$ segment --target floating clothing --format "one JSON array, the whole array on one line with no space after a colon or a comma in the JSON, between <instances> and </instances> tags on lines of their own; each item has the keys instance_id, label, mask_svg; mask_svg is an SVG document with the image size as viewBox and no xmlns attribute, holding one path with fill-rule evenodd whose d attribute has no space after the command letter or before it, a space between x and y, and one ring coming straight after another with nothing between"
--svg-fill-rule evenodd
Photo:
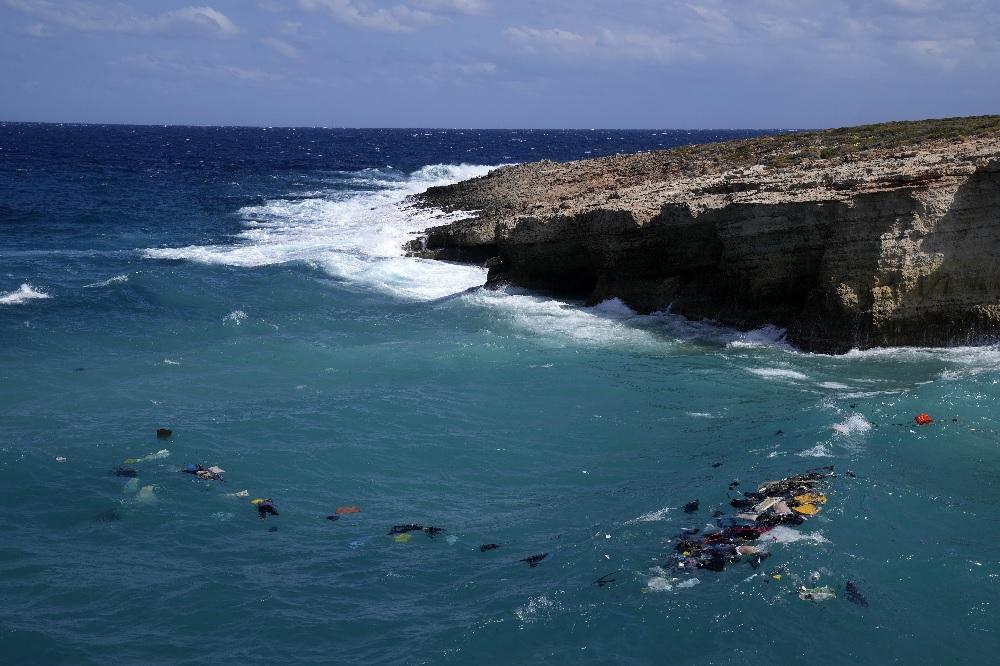
<instances>
[{"instance_id":1,"label":"floating clothing","mask_svg":"<svg viewBox=\"0 0 1000 666\"><path fill-rule=\"evenodd\" d=\"M271 515L278 516L279 514L271 499L256 498L250 502L256 505L260 519L266 519L269 514Z\"/></svg>"},{"instance_id":2,"label":"floating clothing","mask_svg":"<svg viewBox=\"0 0 1000 666\"><path fill-rule=\"evenodd\" d=\"M217 466L214 466L206 468L200 465L188 464L181 470L182 472L194 475L203 480L222 480L221 474L226 471Z\"/></svg>"}]
</instances>

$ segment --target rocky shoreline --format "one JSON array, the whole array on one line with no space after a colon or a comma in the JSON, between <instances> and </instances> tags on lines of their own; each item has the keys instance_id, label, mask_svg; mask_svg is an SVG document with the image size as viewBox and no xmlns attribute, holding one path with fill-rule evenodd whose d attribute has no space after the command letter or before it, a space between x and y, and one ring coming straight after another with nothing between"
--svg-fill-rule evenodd
<instances>
[{"instance_id":1,"label":"rocky shoreline","mask_svg":"<svg viewBox=\"0 0 1000 666\"><path fill-rule=\"evenodd\" d=\"M772 323L787 329L790 342L803 350L830 353L881 346L939 346L986 343L1000 337L1000 116L886 124L786 135L565 163L539 162L499 168L486 176L430 190L414 198L413 204L451 212L470 211L463 220L428 229L405 248L413 256L488 265L488 285L508 283L598 302L615 296L640 313L666 310L695 319L709 319L745 330Z\"/></svg>"}]
</instances>

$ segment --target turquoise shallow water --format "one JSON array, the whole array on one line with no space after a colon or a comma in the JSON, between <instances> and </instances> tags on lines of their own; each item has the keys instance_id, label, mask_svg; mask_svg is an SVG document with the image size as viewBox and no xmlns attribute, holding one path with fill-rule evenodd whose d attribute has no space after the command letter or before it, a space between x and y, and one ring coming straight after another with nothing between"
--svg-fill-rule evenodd
<instances>
[{"instance_id":1,"label":"turquoise shallow water","mask_svg":"<svg viewBox=\"0 0 1000 666\"><path fill-rule=\"evenodd\" d=\"M479 269L400 258L398 243L429 220L399 204L406 192L486 171L484 165L523 160L531 152L564 159L611 148L585 133L445 137L430 148L409 134L267 138L261 129L234 137L195 130L125 130L7 125L0 179L0 481L6 508L0 516L0 652L3 663L717 663L991 663L1000 645L995 615L1000 599L1000 470L996 426L1000 349L879 350L832 357L795 353L771 329L743 334L666 315L636 316L614 301L588 309L539 294L482 291ZM666 590L654 582L682 527L706 527L716 506L729 512L727 486L783 477L820 465L835 465L828 503L820 515L764 544L773 554L759 570L744 563L680 578ZM809 604L794 593L814 577L842 590L836 601ZM388 528L409 521L446 528L441 535L395 543ZM134 465L149 496L110 472L124 460L163 450L170 453ZM177 471L187 462L225 467L225 483L206 483ZM247 499L229 493L273 498L281 514L261 522ZM865 609L843 598L843 582L855 580L871 604ZM338 165L311 163L306 151L340 154ZM656 136L629 135L628 149L656 146ZM362 510L330 523L325 517L344 504ZM518 561L537 552L550 554L536 569ZM911 419L927 410L937 421L918 429ZM679 507L697 497L702 510L687 515ZM171 440L155 439L161 425L175 429ZM615 583L600 588L593 581L613 571Z\"/></svg>"}]
</instances>

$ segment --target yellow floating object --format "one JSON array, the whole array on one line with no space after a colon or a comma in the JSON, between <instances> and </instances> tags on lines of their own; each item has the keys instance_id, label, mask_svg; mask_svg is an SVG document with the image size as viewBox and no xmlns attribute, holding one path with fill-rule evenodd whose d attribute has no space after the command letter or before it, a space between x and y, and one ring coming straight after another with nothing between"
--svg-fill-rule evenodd
<instances>
[{"instance_id":1,"label":"yellow floating object","mask_svg":"<svg viewBox=\"0 0 1000 666\"><path fill-rule=\"evenodd\" d=\"M813 504L804 504L792 507L792 510L802 515L814 515L818 512L818 508Z\"/></svg>"},{"instance_id":2,"label":"yellow floating object","mask_svg":"<svg viewBox=\"0 0 1000 666\"><path fill-rule=\"evenodd\" d=\"M780 574L776 574L772 575L772 577L774 580L779 581L782 579L782 575Z\"/></svg>"},{"instance_id":3,"label":"yellow floating object","mask_svg":"<svg viewBox=\"0 0 1000 666\"><path fill-rule=\"evenodd\" d=\"M261 498L256 498L251 500L250 501L251 504L258 505L268 500Z\"/></svg>"},{"instance_id":4,"label":"yellow floating object","mask_svg":"<svg viewBox=\"0 0 1000 666\"><path fill-rule=\"evenodd\" d=\"M810 492L793 498L794 501L800 504L827 504L827 497L821 493L815 492Z\"/></svg>"},{"instance_id":5,"label":"yellow floating object","mask_svg":"<svg viewBox=\"0 0 1000 666\"><path fill-rule=\"evenodd\" d=\"M688 551L686 551L682 553L683 556L688 557L692 554Z\"/></svg>"},{"instance_id":6,"label":"yellow floating object","mask_svg":"<svg viewBox=\"0 0 1000 666\"><path fill-rule=\"evenodd\" d=\"M142 459L134 458L126 458L123 462L123 464L134 464L142 461L140 460Z\"/></svg>"},{"instance_id":7,"label":"yellow floating object","mask_svg":"<svg viewBox=\"0 0 1000 666\"><path fill-rule=\"evenodd\" d=\"M394 541L397 543L404 543L408 542L412 539L412 535L408 533L402 533L404 534L399 534L394 537Z\"/></svg>"}]
</instances>

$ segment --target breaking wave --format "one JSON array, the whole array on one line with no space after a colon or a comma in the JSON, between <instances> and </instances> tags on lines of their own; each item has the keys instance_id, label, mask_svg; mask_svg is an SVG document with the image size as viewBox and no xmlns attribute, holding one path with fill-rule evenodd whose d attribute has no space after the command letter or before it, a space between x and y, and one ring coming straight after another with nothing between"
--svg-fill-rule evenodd
<instances>
[{"instance_id":1,"label":"breaking wave","mask_svg":"<svg viewBox=\"0 0 1000 666\"><path fill-rule=\"evenodd\" d=\"M37 289L26 283L24 283L16 290L8 292L0 293L0 305L16 305L25 303L34 300L52 298L49 294Z\"/></svg>"},{"instance_id":2,"label":"breaking wave","mask_svg":"<svg viewBox=\"0 0 1000 666\"><path fill-rule=\"evenodd\" d=\"M429 300L443 297L483 284L486 272L480 267L409 258L402 256L402 247L417 231L464 217L463 213L446 214L405 205L406 197L436 186L484 175L496 167L473 165L430 165L402 177L380 170L367 170L353 174L347 181L352 190L334 189L276 199L240 209L244 229L228 244L146 249L142 254L149 259L185 260L208 264L254 267L294 262L303 262L321 269L336 278L406 299Z\"/></svg>"}]
</instances>

